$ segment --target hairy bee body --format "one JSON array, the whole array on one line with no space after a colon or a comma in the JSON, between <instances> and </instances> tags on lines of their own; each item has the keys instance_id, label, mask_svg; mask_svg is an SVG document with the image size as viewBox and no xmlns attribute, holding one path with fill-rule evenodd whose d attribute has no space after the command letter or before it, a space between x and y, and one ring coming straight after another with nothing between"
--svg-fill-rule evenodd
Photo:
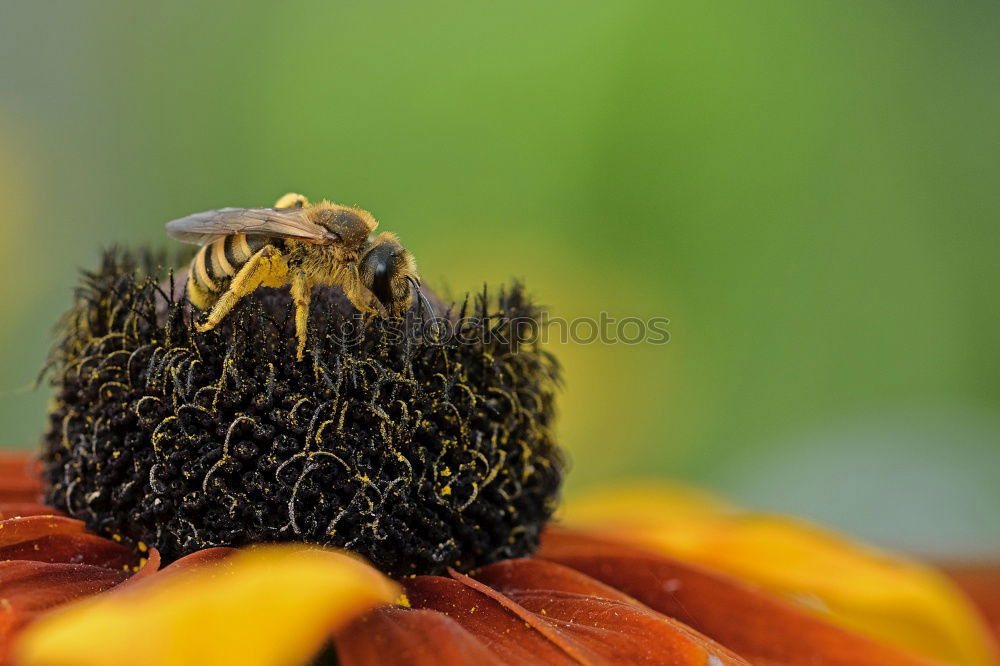
<instances>
[{"instance_id":1,"label":"hairy bee body","mask_svg":"<svg viewBox=\"0 0 1000 666\"><path fill-rule=\"evenodd\" d=\"M412 303L411 287L419 289L419 277L412 255L402 247L394 234L384 233L368 238L378 222L366 211L324 201L311 206L302 195L291 193L280 199L272 209L246 209L226 208L192 215L167 223L168 234L179 240L202 245L190 264L187 292L190 303L206 313L195 328L204 332L217 326L241 298L259 287L288 287L294 303L298 344L297 357L302 359L306 343L308 311L312 288L317 285L339 286L350 302L363 313L402 316Z\"/></svg>"},{"instance_id":2,"label":"hairy bee body","mask_svg":"<svg viewBox=\"0 0 1000 666\"><path fill-rule=\"evenodd\" d=\"M256 253L268 244L279 246L279 251L284 249L283 239L266 237L260 235L234 234L217 239L201 248L190 263L188 287L188 299L198 308L204 310L211 306L217 301L219 296L227 291L232 279Z\"/></svg>"}]
</instances>

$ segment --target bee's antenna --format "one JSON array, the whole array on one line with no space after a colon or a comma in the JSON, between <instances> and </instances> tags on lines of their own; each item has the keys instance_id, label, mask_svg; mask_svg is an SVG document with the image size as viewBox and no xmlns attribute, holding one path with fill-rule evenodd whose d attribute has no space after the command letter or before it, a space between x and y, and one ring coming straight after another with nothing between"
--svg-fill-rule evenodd
<instances>
[{"instance_id":1,"label":"bee's antenna","mask_svg":"<svg viewBox=\"0 0 1000 666\"><path fill-rule=\"evenodd\" d=\"M415 290L419 300L419 313L421 321L424 321L424 316L425 312L428 314L433 325L432 333L436 338L438 333L437 328L437 321L438 315L436 310L423 293L421 289L419 280L410 276L405 277L410 283L413 289Z\"/></svg>"}]
</instances>

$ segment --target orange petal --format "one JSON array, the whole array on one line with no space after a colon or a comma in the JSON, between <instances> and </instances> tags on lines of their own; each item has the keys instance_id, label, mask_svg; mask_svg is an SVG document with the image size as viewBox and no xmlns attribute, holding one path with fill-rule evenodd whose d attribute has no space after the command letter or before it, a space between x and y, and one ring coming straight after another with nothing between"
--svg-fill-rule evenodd
<instances>
[{"instance_id":1,"label":"orange petal","mask_svg":"<svg viewBox=\"0 0 1000 666\"><path fill-rule=\"evenodd\" d=\"M46 609L85 596L109 589L129 576L129 572L82 564L51 563L27 561L0 562L0 595L6 602L0 610L11 611L36 611Z\"/></svg>"},{"instance_id":2,"label":"orange petal","mask_svg":"<svg viewBox=\"0 0 1000 666\"><path fill-rule=\"evenodd\" d=\"M28 560L53 563L87 564L114 569L123 569L135 563L135 556L130 550L112 541L91 534L82 533L78 534L52 534L0 547L0 560Z\"/></svg>"},{"instance_id":3,"label":"orange petal","mask_svg":"<svg viewBox=\"0 0 1000 666\"><path fill-rule=\"evenodd\" d=\"M491 647L504 663L513 666L561 664L578 664L557 644L552 643L546 635L533 630L518 617L491 599L458 581L448 578L432 576L419 576L404 581L407 597L413 607L434 610L448 615L474 636Z\"/></svg>"},{"instance_id":4,"label":"orange petal","mask_svg":"<svg viewBox=\"0 0 1000 666\"><path fill-rule=\"evenodd\" d=\"M41 485L38 461L33 453L20 451L0 453L0 502L29 503L37 502L41 495Z\"/></svg>"},{"instance_id":5,"label":"orange petal","mask_svg":"<svg viewBox=\"0 0 1000 666\"><path fill-rule=\"evenodd\" d=\"M107 590L122 582L130 574L122 569L115 570L84 564L51 563L30 561L0 561L0 664L7 664L13 636L30 621L42 612L63 604Z\"/></svg>"},{"instance_id":6,"label":"orange petal","mask_svg":"<svg viewBox=\"0 0 1000 666\"><path fill-rule=\"evenodd\" d=\"M538 557L563 564L595 578L637 599L655 610L681 621L738 653L754 664L829 666L925 666L931 662L915 657L828 623L793 604L774 597L747 584L690 564L641 550L604 542L557 528L546 531Z\"/></svg>"},{"instance_id":7,"label":"orange petal","mask_svg":"<svg viewBox=\"0 0 1000 666\"><path fill-rule=\"evenodd\" d=\"M610 664L719 664L747 664L741 657L683 624L641 605L633 598L575 570L546 561L521 559L498 562L475 572L475 578L534 614L529 620L541 620L559 632L568 635Z\"/></svg>"},{"instance_id":8,"label":"orange petal","mask_svg":"<svg viewBox=\"0 0 1000 666\"><path fill-rule=\"evenodd\" d=\"M39 478L39 464L35 452L19 450L21 451L0 451L0 480L14 479L18 480ZM4 481L0 481L1 488Z\"/></svg>"},{"instance_id":9,"label":"orange petal","mask_svg":"<svg viewBox=\"0 0 1000 666\"><path fill-rule=\"evenodd\" d=\"M10 518L0 521L0 547L7 546L55 534L77 534L85 532L85 527L82 521L54 515L44 515L40 516L34 516Z\"/></svg>"},{"instance_id":10,"label":"orange petal","mask_svg":"<svg viewBox=\"0 0 1000 666\"><path fill-rule=\"evenodd\" d=\"M0 502L0 519L31 516L48 515L63 516L63 513L52 507L42 504L31 502Z\"/></svg>"},{"instance_id":11,"label":"orange petal","mask_svg":"<svg viewBox=\"0 0 1000 666\"><path fill-rule=\"evenodd\" d=\"M373 610L347 625L336 634L337 657L341 666L388 666L392 664L411 666L504 666L504 662L482 642L454 620L440 612L394 607L381 607Z\"/></svg>"},{"instance_id":12,"label":"orange petal","mask_svg":"<svg viewBox=\"0 0 1000 666\"><path fill-rule=\"evenodd\" d=\"M593 665L640 664L738 664L746 663L728 651L690 630L630 601L585 576L545 563L500 564L484 568L478 575L507 589L526 605L480 581L455 573L452 579L422 575L405 581L408 598L413 607L436 610L446 614L493 651L505 665L534 665L589 664ZM541 582L541 588L520 590L505 584L530 569L536 577L526 576L527 584Z\"/></svg>"},{"instance_id":13,"label":"orange petal","mask_svg":"<svg viewBox=\"0 0 1000 666\"><path fill-rule=\"evenodd\" d=\"M567 504L566 523L608 540L636 545L749 581L796 603L828 621L896 647L948 663L960 663L967 666L987 666L1000 663L992 637L966 598L943 575L920 563L859 544L841 536L797 519L744 512L699 491L676 486L638 486L630 489L600 492Z\"/></svg>"},{"instance_id":14,"label":"orange petal","mask_svg":"<svg viewBox=\"0 0 1000 666\"><path fill-rule=\"evenodd\" d=\"M240 552L238 549L227 547L213 547L194 552L173 562L163 569L163 573L175 573L203 566L220 562Z\"/></svg>"},{"instance_id":15,"label":"orange petal","mask_svg":"<svg viewBox=\"0 0 1000 666\"><path fill-rule=\"evenodd\" d=\"M5 504L10 503L26 504L38 502L41 496L42 491L40 482L33 480L21 480L17 481L6 481L0 485L0 502Z\"/></svg>"},{"instance_id":16,"label":"orange petal","mask_svg":"<svg viewBox=\"0 0 1000 666\"><path fill-rule=\"evenodd\" d=\"M160 571L161 561L161 557L159 551L155 548L151 548L146 557L137 570L131 577L116 588L116 592L120 590L129 589Z\"/></svg>"},{"instance_id":17,"label":"orange petal","mask_svg":"<svg viewBox=\"0 0 1000 666\"><path fill-rule=\"evenodd\" d=\"M171 574L153 574L130 588L84 601L40 618L27 629L16 647L19 666L115 666L140 662L146 666L216 666L223 663L256 666L305 663L328 639L330 632L374 605L396 599L399 588L359 559L337 552L293 546L263 546Z\"/></svg>"},{"instance_id":18,"label":"orange petal","mask_svg":"<svg viewBox=\"0 0 1000 666\"><path fill-rule=\"evenodd\" d=\"M7 663L10 645L14 635L41 613L62 604L109 589L124 580L130 573L128 567L133 561L132 553L121 545L85 532L82 521L52 515L34 515L0 520L0 663Z\"/></svg>"},{"instance_id":19,"label":"orange petal","mask_svg":"<svg viewBox=\"0 0 1000 666\"><path fill-rule=\"evenodd\" d=\"M155 574L156 585L160 585L165 577L215 564L241 551L237 549L228 547L214 547L195 552L179 559L162 569L160 552L155 548L150 549L146 561L130 579L120 586L118 590L129 590L140 585L145 585L147 580L152 580Z\"/></svg>"},{"instance_id":20,"label":"orange petal","mask_svg":"<svg viewBox=\"0 0 1000 666\"><path fill-rule=\"evenodd\" d=\"M980 563L982 564L946 564L942 566L943 572L956 582L959 586L971 599L990 626L995 637L1000 640L1000 565Z\"/></svg>"}]
</instances>

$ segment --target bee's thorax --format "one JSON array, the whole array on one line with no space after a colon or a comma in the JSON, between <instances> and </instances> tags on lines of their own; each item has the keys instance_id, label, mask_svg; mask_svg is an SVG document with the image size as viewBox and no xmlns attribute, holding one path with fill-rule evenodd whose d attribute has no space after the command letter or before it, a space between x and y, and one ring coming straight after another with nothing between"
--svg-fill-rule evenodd
<instances>
[{"instance_id":1,"label":"bee's thorax","mask_svg":"<svg viewBox=\"0 0 1000 666\"><path fill-rule=\"evenodd\" d=\"M356 271L354 267L358 259L357 252L338 244L317 244L299 241L286 241L288 266L292 269L303 271L313 284L342 284L347 277Z\"/></svg>"}]
</instances>

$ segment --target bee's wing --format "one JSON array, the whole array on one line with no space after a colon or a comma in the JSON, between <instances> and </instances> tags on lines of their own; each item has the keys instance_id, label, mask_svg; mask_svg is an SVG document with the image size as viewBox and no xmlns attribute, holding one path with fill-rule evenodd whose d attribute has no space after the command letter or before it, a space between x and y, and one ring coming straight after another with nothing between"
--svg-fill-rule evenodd
<instances>
[{"instance_id":1,"label":"bee's wing","mask_svg":"<svg viewBox=\"0 0 1000 666\"><path fill-rule=\"evenodd\" d=\"M323 227L310 221L302 209L285 209L263 208L255 209L225 208L190 215L167 223L166 228L169 235L177 240L197 244L206 244L220 237L237 233L296 238L324 242L329 242L337 239L337 235Z\"/></svg>"}]
</instances>

